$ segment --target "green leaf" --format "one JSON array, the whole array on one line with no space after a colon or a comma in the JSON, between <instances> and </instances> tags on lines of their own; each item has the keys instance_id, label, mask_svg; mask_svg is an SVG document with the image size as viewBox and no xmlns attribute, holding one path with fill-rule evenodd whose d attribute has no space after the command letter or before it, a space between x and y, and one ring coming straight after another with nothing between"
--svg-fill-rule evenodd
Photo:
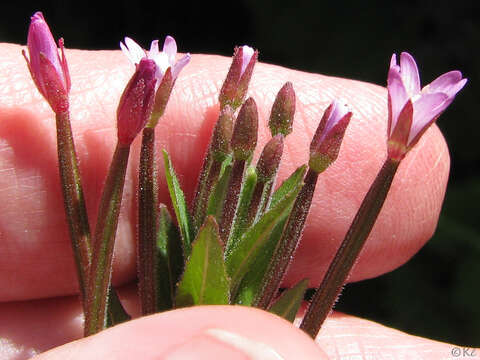
<instances>
[{"instance_id":1,"label":"green leaf","mask_svg":"<svg viewBox=\"0 0 480 360\"><path fill-rule=\"evenodd\" d=\"M118 296L116 291L110 286L108 294L107 317L107 327L109 327L131 320L131 318L126 311L123 306Z\"/></svg>"},{"instance_id":2,"label":"green leaf","mask_svg":"<svg viewBox=\"0 0 480 360\"><path fill-rule=\"evenodd\" d=\"M231 157L229 157L222 163L222 168L219 179L212 192L209 199L207 209L207 215L213 215L217 222L220 221L222 214L224 201L225 199L232 170Z\"/></svg>"},{"instance_id":3,"label":"green leaf","mask_svg":"<svg viewBox=\"0 0 480 360\"><path fill-rule=\"evenodd\" d=\"M172 203L180 230L185 257L188 258L191 251L191 245L193 237L193 228L190 215L187 208L184 194L181 188L173 167L169 156L167 152L163 150L165 166L165 174Z\"/></svg>"},{"instance_id":4,"label":"green leaf","mask_svg":"<svg viewBox=\"0 0 480 360\"><path fill-rule=\"evenodd\" d=\"M181 275L184 263L183 258L183 252L181 242L181 237L178 229L172 220L167 208L164 204L160 204L157 221L158 223L156 250L157 250L157 289L156 300L158 312L173 308L175 291L176 285Z\"/></svg>"},{"instance_id":5,"label":"green leaf","mask_svg":"<svg viewBox=\"0 0 480 360\"><path fill-rule=\"evenodd\" d=\"M217 223L213 217L209 216L203 226L200 228L192 247L192 253L186 265L185 271L178 286L176 298L176 307L182 307L195 305L216 304L228 304L230 283L226 271L224 260L223 248L221 242Z\"/></svg>"},{"instance_id":6,"label":"green leaf","mask_svg":"<svg viewBox=\"0 0 480 360\"><path fill-rule=\"evenodd\" d=\"M284 227L292 208L292 205L288 212L276 226L273 229L267 241L259 250L257 255L250 266L247 272L241 281L237 291L233 303L250 306L261 287L264 275L266 272L276 246L283 232Z\"/></svg>"},{"instance_id":7,"label":"green leaf","mask_svg":"<svg viewBox=\"0 0 480 360\"><path fill-rule=\"evenodd\" d=\"M236 245L226 252L226 262L228 274L231 278L232 290L232 294L235 294L242 279L250 268L256 258L270 238L273 228L287 216L301 187L300 182L295 189L286 195L273 207L264 214L258 221L245 232Z\"/></svg>"},{"instance_id":8,"label":"green leaf","mask_svg":"<svg viewBox=\"0 0 480 360\"><path fill-rule=\"evenodd\" d=\"M287 290L279 297L269 310L270 312L282 317L291 322L293 322L303 301L304 295L309 283L308 279L303 279L294 286L294 287Z\"/></svg>"},{"instance_id":9,"label":"green leaf","mask_svg":"<svg viewBox=\"0 0 480 360\"><path fill-rule=\"evenodd\" d=\"M232 230L226 246L226 252L228 253L232 247L234 247L238 240L245 231L248 226L248 219L249 207L253 192L255 188L257 180L257 175L254 167L249 166L246 171L244 178L243 183L239 197L239 201L237 209L236 214L233 221Z\"/></svg>"},{"instance_id":10,"label":"green leaf","mask_svg":"<svg viewBox=\"0 0 480 360\"><path fill-rule=\"evenodd\" d=\"M303 165L297 168L295 172L291 174L289 178L285 180L282 184L274 193L272 197L272 200L269 206L269 209L274 207L280 200L294 189L296 189L302 182L305 175L307 169L307 165Z\"/></svg>"}]
</instances>

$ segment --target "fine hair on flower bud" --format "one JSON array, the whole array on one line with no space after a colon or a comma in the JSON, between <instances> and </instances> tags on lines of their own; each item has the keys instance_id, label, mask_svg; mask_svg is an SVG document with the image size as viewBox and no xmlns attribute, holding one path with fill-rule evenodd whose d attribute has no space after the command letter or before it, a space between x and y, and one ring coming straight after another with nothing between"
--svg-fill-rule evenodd
<instances>
[{"instance_id":1,"label":"fine hair on flower bud","mask_svg":"<svg viewBox=\"0 0 480 360\"><path fill-rule=\"evenodd\" d=\"M238 160L247 160L252 155L257 143L258 117L258 113L256 103L253 98L249 98L244 103L240 110L235 123L232 136L231 144L234 154L234 158Z\"/></svg>"},{"instance_id":2,"label":"fine hair on flower bud","mask_svg":"<svg viewBox=\"0 0 480 360\"><path fill-rule=\"evenodd\" d=\"M133 140L146 124L151 115L154 103L156 78L155 77L156 66L154 61L146 58L140 61L134 74L127 85L121 97L117 111L117 119L118 137L119 143L126 145L130 145Z\"/></svg>"}]
</instances>

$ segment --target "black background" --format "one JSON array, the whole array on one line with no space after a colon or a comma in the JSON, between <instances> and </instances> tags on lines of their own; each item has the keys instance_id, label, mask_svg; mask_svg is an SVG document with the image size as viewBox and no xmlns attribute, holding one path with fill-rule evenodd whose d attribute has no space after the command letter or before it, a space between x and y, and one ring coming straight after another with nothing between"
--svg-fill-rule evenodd
<instances>
[{"instance_id":1,"label":"black background","mask_svg":"<svg viewBox=\"0 0 480 360\"><path fill-rule=\"evenodd\" d=\"M404 1L399 2L375 1L271 1L238 0L230 2L177 2L138 2L119 0L113 5L95 1L70 1L4 2L0 16L0 41L25 43L29 18L37 10L42 10L56 37L63 36L69 48L97 49L116 49L120 40L126 35L132 36L146 47L153 38L161 39L168 34L173 35L181 46L180 51L212 53L231 55L234 45L248 44L262 51L260 60L302 70L352 78L385 85L388 60L393 52L407 51L414 55L420 68L423 85L448 70L459 69L470 82L439 121L451 151L452 169L445 203L436 235L408 264L393 272L376 279L348 285L337 306L339 310L378 321L405 331L439 340L480 347L479 277L480 273L480 226L477 221L480 196L478 97L479 81L480 7L476 1Z\"/></svg>"}]
</instances>

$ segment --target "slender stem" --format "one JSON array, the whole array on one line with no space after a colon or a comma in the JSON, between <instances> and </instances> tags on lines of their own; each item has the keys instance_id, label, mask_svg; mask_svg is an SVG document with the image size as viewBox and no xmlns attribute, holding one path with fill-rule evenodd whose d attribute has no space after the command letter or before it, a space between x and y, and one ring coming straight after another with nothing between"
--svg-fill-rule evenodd
<instances>
[{"instance_id":1,"label":"slender stem","mask_svg":"<svg viewBox=\"0 0 480 360\"><path fill-rule=\"evenodd\" d=\"M238 203L240 191L241 190L243 175L245 170L246 162L245 160L235 160L233 164L232 173L228 187L227 192L223 206L223 210L220 225L220 235L225 245L226 244L229 236L235 215Z\"/></svg>"},{"instance_id":2,"label":"slender stem","mask_svg":"<svg viewBox=\"0 0 480 360\"><path fill-rule=\"evenodd\" d=\"M265 183L261 181L258 181L253 192L251 200L249 209L248 211L247 226L253 224L257 217L257 214L260 214L264 207L262 206Z\"/></svg>"},{"instance_id":3,"label":"slender stem","mask_svg":"<svg viewBox=\"0 0 480 360\"><path fill-rule=\"evenodd\" d=\"M60 176L65 209L78 277L81 297L84 310L86 312L86 300L92 252L91 245L91 236L78 164L69 117L69 112L56 114L57 134L57 144ZM115 309L116 319L125 319L129 318L128 314L124 310L113 288L109 290L116 296L109 297L109 302Z\"/></svg>"},{"instance_id":4,"label":"slender stem","mask_svg":"<svg viewBox=\"0 0 480 360\"><path fill-rule=\"evenodd\" d=\"M146 127L143 131L139 173L139 219L138 262L139 292L142 310L142 314L145 315L156 312L156 296L157 292L156 269L156 239L157 229L156 222L158 203L158 188L156 180L156 172L154 160L154 152L155 133L154 128Z\"/></svg>"},{"instance_id":5,"label":"slender stem","mask_svg":"<svg viewBox=\"0 0 480 360\"><path fill-rule=\"evenodd\" d=\"M106 322L106 310L108 289L111 277L114 244L125 178L127 164L130 150L129 146L117 144L103 191L99 209L93 244L94 248L89 280L89 284L87 294L87 308L85 322L85 336L91 335L104 329Z\"/></svg>"},{"instance_id":6,"label":"slender stem","mask_svg":"<svg viewBox=\"0 0 480 360\"><path fill-rule=\"evenodd\" d=\"M208 204L208 200L211 192L213 189L214 185L218 179L220 172L222 163L215 160L209 150L204 162L197 185L197 190L196 190L192 208L192 212L194 224L196 231L202 226L206 216Z\"/></svg>"},{"instance_id":7,"label":"slender stem","mask_svg":"<svg viewBox=\"0 0 480 360\"><path fill-rule=\"evenodd\" d=\"M304 180L304 184L294 203L292 210L288 219L281 237L276 247L267 271L262 281L262 285L259 292L254 300L253 305L263 309L267 309L274 298L278 290L294 254L299 242L311 204L318 176L318 173L309 169Z\"/></svg>"},{"instance_id":8,"label":"slender stem","mask_svg":"<svg viewBox=\"0 0 480 360\"><path fill-rule=\"evenodd\" d=\"M91 257L90 234L90 229L85 204L81 180L69 117L69 112L56 114L57 140L57 145L60 177L63 195L65 211L76 265L79 284L82 302L85 310L85 302Z\"/></svg>"},{"instance_id":9,"label":"slender stem","mask_svg":"<svg viewBox=\"0 0 480 360\"><path fill-rule=\"evenodd\" d=\"M305 315L300 327L314 339L334 304L365 242L373 227L386 198L395 174L398 168L399 162L388 158L385 162L365 197L345 237L328 269L326 274L321 284L317 290Z\"/></svg>"}]
</instances>

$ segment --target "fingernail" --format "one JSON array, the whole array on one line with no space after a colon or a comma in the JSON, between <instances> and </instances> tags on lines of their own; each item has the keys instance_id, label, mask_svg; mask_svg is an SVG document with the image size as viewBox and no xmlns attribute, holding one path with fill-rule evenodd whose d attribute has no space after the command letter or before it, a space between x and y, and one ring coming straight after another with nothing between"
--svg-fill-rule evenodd
<instances>
[{"instance_id":1,"label":"fingernail","mask_svg":"<svg viewBox=\"0 0 480 360\"><path fill-rule=\"evenodd\" d=\"M268 345L222 329L211 328L181 344L170 349L168 353L164 355L164 359L169 360L176 360L192 358L193 355L196 360L224 359L235 360L285 360L273 348Z\"/></svg>"}]
</instances>

